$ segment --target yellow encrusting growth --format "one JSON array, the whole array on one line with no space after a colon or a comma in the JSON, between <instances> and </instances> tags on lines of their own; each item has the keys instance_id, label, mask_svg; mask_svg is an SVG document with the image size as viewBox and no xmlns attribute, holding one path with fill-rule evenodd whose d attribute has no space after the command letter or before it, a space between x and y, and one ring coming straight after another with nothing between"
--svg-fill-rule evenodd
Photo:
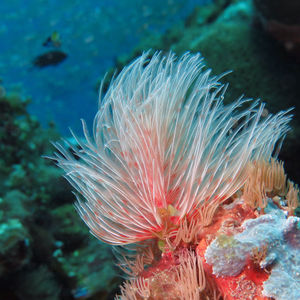
<instances>
[{"instance_id":1,"label":"yellow encrusting growth","mask_svg":"<svg viewBox=\"0 0 300 300\"><path fill-rule=\"evenodd\" d=\"M286 193L286 175L284 170L283 163L284 162L276 160L272 157L271 160L269 164L266 164L266 170L262 178L265 187L265 191L268 196L272 197L277 195L280 196L284 196Z\"/></svg>"},{"instance_id":2,"label":"yellow encrusting growth","mask_svg":"<svg viewBox=\"0 0 300 300\"><path fill-rule=\"evenodd\" d=\"M249 163L248 168L248 177L243 188L243 197L244 201L254 209L259 208L263 210L267 204L267 198L265 189L264 178L266 175L267 165L264 161L256 163Z\"/></svg>"},{"instance_id":3,"label":"yellow encrusting growth","mask_svg":"<svg viewBox=\"0 0 300 300\"><path fill-rule=\"evenodd\" d=\"M299 189L297 185L294 185L294 183L290 181L288 183L288 191L286 196L287 204L287 210L289 214L289 215L293 215L296 208L298 207L299 203Z\"/></svg>"},{"instance_id":4,"label":"yellow encrusting growth","mask_svg":"<svg viewBox=\"0 0 300 300\"><path fill-rule=\"evenodd\" d=\"M271 158L269 162L262 160L251 163L249 163L248 168L248 177L243 188L243 200L253 208L260 208L262 213L267 204L267 197L272 198L276 196L284 196L286 193L286 177L283 166L283 162L275 160L274 158Z\"/></svg>"},{"instance_id":5,"label":"yellow encrusting growth","mask_svg":"<svg viewBox=\"0 0 300 300\"><path fill-rule=\"evenodd\" d=\"M268 202L268 198L274 199L272 201L282 208L288 211L289 215L293 215L295 210L298 206L298 199L299 191L298 186L291 181L287 179L282 162L271 157L270 162L262 160L248 164L248 177L243 187L243 200L254 209L260 208L262 213ZM285 207L280 204L280 200L284 201L286 205Z\"/></svg>"}]
</instances>

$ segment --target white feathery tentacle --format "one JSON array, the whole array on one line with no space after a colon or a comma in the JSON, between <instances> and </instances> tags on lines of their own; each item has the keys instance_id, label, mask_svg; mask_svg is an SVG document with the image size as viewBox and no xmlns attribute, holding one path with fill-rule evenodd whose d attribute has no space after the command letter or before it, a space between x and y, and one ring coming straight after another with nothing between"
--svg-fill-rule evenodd
<instances>
[{"instance_id":1,"label":"white feathery tentacle","mask_svg":"<svg viewBox=\"0 0 300 300\"><path fill-rule=\"evenodd\" d=\"M154 233L163 230L164 223L161 213L171 205L177 210L177 222L205 203L216 201L221 203L238 190L246 179L246 166L249 162L263 158L269 160L276 144L287 132L290 119L289 111L262 117L264 105L256 101L241 98L229 105L223 105L223 99L227 86L219 83L221 76L212 78L210 70L203 71L202 59L199 54L193 55L187 53L178 59L171 53L166 57L157 52L148 60L149 53L145 53L128 66L112 81L106 94L99 99L99 108L93 124L93 136L89 134L86 123L82 121L84 140L74 136L80 149L66 145L71 151L58 143L54 144L59 152L54 155L58 165L67 172L65 176L78 193L76 207L80 215L96 237L108 243L118 245L132 243L152 238ZM251 106L245 110L240 109L247 101Z\"/></svg>"}]
</instances>

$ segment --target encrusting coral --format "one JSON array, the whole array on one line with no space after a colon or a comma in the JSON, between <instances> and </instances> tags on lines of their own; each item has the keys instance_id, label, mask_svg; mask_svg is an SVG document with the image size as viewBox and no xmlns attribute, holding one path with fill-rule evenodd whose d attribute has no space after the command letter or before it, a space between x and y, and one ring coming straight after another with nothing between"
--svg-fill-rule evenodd
<instances>
[{"instance_id":1,"label":"encrusting coral","mask_svg":"<svg viewBox=\"0 0 300 300\"><path fill-rule=\"evenodd\" d=\"M71 150L60 144L54 144L59 151L54 157L58 165L65 170L67 179L78 192L76 206L80 215L95 236L106 243L122 246L129 245L131 258L123 258L122 268L134 278L122 286L120 299L225 299L236 299L239 290L252 286L251 295L264 300L262 284L268 277L265 270L256 270L248 260L239 261L254 254L255 242L251 249L245 248L241 259L238 254L240 242L234 236L243 231L242 225L245 220L258 218L257 209L261 215L271 202L276 202L275 197L280 197L279 209L289 206L291 214L297 202L297 190L290 186L288 194L282 164L274 160L271 156L277 144L289 129L288 124L291 118L287 111L265 116L263 112L265 104L241 98L229 105L222 104L227 85L219 83L221 76L213 77L210 70L205 70L200 55L186 54L177 59L172 53L167 56L156 53L149 59L145 53L126 68L112 81L104 97L100 97L99 110L96 116L91 137L83 121L84 141L74 135L80 148L75 148L68 144ZM219 280L215 272L216 266L209 265L213 260L206 251L212 243L221 249L232 263L223 276L239 276L233 284L229 279ZM132 243L136 252L136 258L132 258ZM243 274L243 267L252 270ZM254 280L255 272L262 275ZM249 105L245 111L240 108L245 105ZM229 270L235 266L236 270Z\"/></svg>"}]
</instances>

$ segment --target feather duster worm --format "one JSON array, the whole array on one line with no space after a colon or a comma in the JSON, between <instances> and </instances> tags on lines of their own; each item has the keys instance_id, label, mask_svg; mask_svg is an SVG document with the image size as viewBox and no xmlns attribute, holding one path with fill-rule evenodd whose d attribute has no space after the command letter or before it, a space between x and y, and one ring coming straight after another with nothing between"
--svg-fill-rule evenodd
<instances>
[{"instance_id":1,"label":"feather duster worm","mask_svg":"<svg viewBox=\"0 0 300 300\"><path fill-rule=\"evenodd\" d=\"M66 172L65 176L78 193L76 206L80 215L95 236L104 242L115 245L123 245L150 239L156 236L165 237L175 232L183 219L189 217L206 205L219 205L241 188L247 177L247 165L251 162L262 160L269 161L276 143L288 130L288 123L291 117L285 112L263 117L264 104L242 98L231 104L224 106L223 101L226 86L219 83L220 77L211 76L211 70L205 70L200 55L186 54L179 58L172 54L163 57L159 52L148 58L147 52L125 68L111 83L104 97L100 96L99 107L93 126L93 137L89 133L86 125L83 120L84 141L75 136L80 149L73 147L71 152L64 146L56 144L58 151L55 158L59 166ZM240 109L247 102L251 103L245 111Z\"/></svg>"}]
</instances>

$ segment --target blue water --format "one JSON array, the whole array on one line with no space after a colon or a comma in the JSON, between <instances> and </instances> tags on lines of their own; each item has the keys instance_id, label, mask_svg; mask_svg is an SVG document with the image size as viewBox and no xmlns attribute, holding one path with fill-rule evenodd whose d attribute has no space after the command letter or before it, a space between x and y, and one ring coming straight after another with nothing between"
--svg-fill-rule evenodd
<instances>
[{"instance_id":1,"label":"blue water","mask_svg":"<svg viewBox=\"0 0 300 300\"><path fill-rule=\"evenodd\" d=\"M97 106L97 95L96 86L97 82L114 63L116 56L130 52L140 39L150 33L160 33L188 15L195 6L210 1L206 0L94 0L87 1L75 0L2 0L0 4L1 21L0 26L0 77L6 90L15 90L33 99L29 109L32 114L36 115L43 125L47 125L49 121L54 121L62 134L68 134L68 127L72 127L77 132L81 132L79 119L84 117L90 125L96 112ZM33 67L32 62L34 58L50 49L44 48L43 43L55 30L60 34L62 45L59 49L68 54L68 58L59 65L40 68Z\"/></svg>"}]
</instances>

